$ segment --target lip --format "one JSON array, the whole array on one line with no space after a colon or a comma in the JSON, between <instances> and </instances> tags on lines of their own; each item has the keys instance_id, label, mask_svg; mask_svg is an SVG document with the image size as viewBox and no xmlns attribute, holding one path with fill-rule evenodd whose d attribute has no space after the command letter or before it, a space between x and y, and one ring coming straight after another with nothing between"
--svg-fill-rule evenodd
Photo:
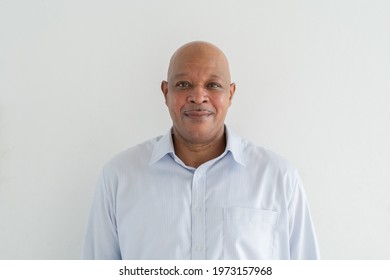
<instances>
[{"instance_id":1,"label":"lip","mask_svg":"<svg viewBox=\"0 0 390 280\"><path fill-rule=\"evenodd\" d=\"M212 115L213 113L211 111L207 110L185 110L183 114L188 117L194 119L199 119L206 118Z\"/></svg>"}]
</instances>

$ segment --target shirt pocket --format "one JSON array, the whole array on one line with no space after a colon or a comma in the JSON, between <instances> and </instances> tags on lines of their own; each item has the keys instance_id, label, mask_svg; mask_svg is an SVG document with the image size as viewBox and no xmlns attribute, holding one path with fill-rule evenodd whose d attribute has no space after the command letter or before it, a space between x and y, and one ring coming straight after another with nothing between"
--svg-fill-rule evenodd
<instances>
[{"instance_id":1,"label":"shirt pocket","mask_svg":"<svg viewBox=\"0 0 390 280\"><path fill-rule=\"evenodd\" d=\"M250 208L234 207L224 208L224 219L223 223L224 227L223 232L224 230L224 259L273 259L273 249L279 213L274 211Z\"/></svg>"}]
</instances>

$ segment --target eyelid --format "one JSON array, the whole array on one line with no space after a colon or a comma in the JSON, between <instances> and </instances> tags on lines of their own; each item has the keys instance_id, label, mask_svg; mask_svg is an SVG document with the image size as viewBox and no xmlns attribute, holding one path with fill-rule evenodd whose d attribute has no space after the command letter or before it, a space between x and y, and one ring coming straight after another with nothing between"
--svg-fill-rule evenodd
<instances>
[{"instance_id":1,"label":"eyelid","mask_svg":"<svg viewBox=\"0 0 390 280\"><path fill-rule=\"evenodd\" d=\"M209 85L207 86L212 86L213 87L215 86L219 88L223 87L222 86L220 83L216 82L211 82L207 84Z\"/></svg>"},{"instance_id":2,"label":"eyelid","mask_svg":"<svg viewBox=\"0 0 390 280\"><path fill-rule=\"evenodd\" d=\"M185 81L179 81L175 83L175 87L182 88L187 88L192 86L191 82L187 81L183 80ZM205 86L212 89L216 89L223 88L222 84L218 82L214 81L210 82L208 82Z\"/></svg>"},{"instance_id":3,"label":"eyelid","mask_svg":"<svg viewBox=\"0 0 390 280\"><path fill-rule=\"evenodd\" d=\"M182 84L185 84L185 86L189 86L192 84L190 82L186 81L179 81L175 84L177 88L178 87L183 87Z\"/></svg>"}]
</instances>

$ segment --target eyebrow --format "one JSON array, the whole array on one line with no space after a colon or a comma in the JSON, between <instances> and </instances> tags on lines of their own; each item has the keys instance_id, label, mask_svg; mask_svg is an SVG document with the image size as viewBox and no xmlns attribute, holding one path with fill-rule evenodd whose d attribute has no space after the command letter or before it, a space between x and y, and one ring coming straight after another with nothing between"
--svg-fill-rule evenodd
<instances>
[{"instance_id":1,"label":"eyebrow","mask_svg":"<svg viewBox=\"0 0 390 280\"><path fill-rule=\"evenodd\" d=\"M182 77L187 75L187 73L178 73L180 74L176 74L172 77L175 79Z\"/></svg>"},{"instance_id":2,"label":"eyebrow","mask_svg":"<svg viewBox=\"0 0 390 280\"><path fill-rule=\"evenodd\" d=\"M177 79L181 77L187 76L188 74L189 73L181 72L183 73L179 73L173 76L175 77L172 78ZM219 79L223 81L225 81L225 80L222 76L215 74L211 74L210 77L211 78Z\"/></svg>"}]
</instances>

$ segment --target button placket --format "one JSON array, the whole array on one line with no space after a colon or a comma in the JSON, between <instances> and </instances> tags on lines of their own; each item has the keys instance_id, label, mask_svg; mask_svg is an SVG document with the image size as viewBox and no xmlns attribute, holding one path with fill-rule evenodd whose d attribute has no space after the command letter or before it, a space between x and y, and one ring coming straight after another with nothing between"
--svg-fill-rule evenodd
<instances>
[{"instance_id":1,"label":"button placket","mask_svg":"<svg viewBox=\"0 0 390 280\"><path fill-rule=\"evenodd\" d=\"M194 173L193 177L192 190L192 259L206 259L205 252L205 210L204 212L205 206L205 170L199 167Z\"/></svg>"}]
</instances>

